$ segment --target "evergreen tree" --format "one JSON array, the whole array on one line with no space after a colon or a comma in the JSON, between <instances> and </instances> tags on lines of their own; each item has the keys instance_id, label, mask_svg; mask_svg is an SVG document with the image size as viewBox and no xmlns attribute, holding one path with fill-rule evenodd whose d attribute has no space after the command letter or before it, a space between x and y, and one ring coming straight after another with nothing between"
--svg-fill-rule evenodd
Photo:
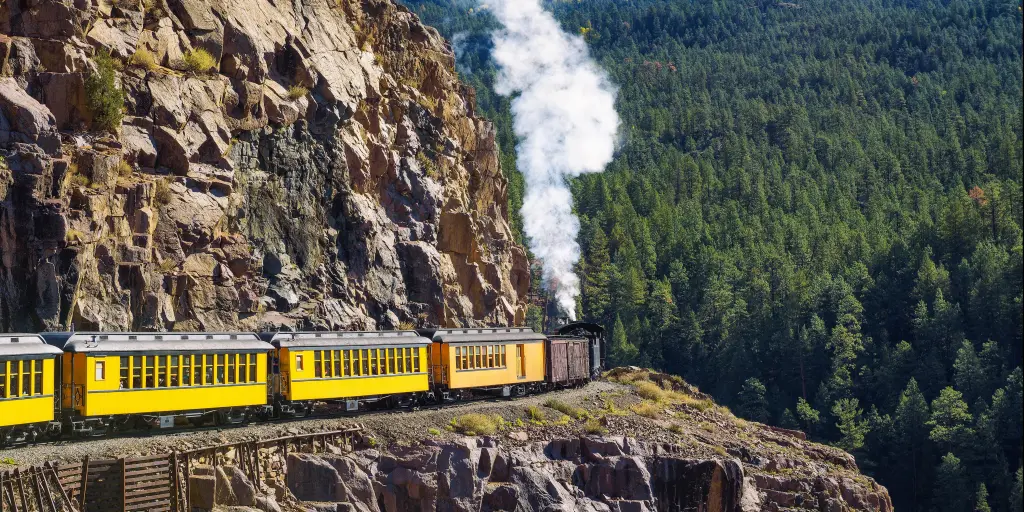
<instances>
[{"instance_id":1,"label":"evergreen tree","mask_svg":"<svg viewBox=\"0 0 1024 512\"><path fill-rule=\"evenodd\" d=\"M971 500L967 490L966 477L960 460L951 453L946 453L936 471L932 500L932 510L939 512L965 512L969 510Z\"/></svg>"},{"instance_id":2,"label":"evergreen tree","mask_svg":"<svg viewBox=\"0 0 1024 512\"><path fill-rule=\"evenodd\" d=\"M961 347L958 351L954 366L954 380L957 390L963 394L964 400L968 403L972 403L984 393L986 377L983 372L981 361L978 357L973 345L969 340L964 340Z\"/></svg>"},{"instance_id":3,"label":"evergreen tree","mask_svg":"<svg viewBox=\"0 0 1024 512\"><path fill-rule=\"evenodd\" d=\"M800 429L801 427L791 409L786 408L783 412L782 416L780 420L779 425L784 428L793 430Z\"/></svg>"},{"instance_id":4,"label":"evergreen tree","mask_svg":"<svg viewBox=\"0 0 1024 512\"><path fill-rule=\"evenodd\" d=\"M1020 511L1024 505L1024 468L1019 467L1016 473L1016 478L1010 493L1010 511Z\"/></svg>"},{"instance_id":5,"label":"evergreen tree","mask_svg":"<svg viewBox=\"0 0 1024 512\"><path fill-rule=\"evenodd\" d=\"M844 398L839 400L833 405L832 413L837 419L836 425L842 436L837 445L847 451L853 452L860 449L864 444L865 435L870 431L868 421L863 418L863 412L860 408L857 399Z\"/></svg>"},{"instance_id":6,"label":"evergreen tree","mask_svg":"<svg viewBox=\"0 0 1024 512\"><path fill-rule=\"evenodd\" d=\"M797 417L803 430L808 433L815 433L821 421L819 412L815 409L805 400L803 398L799 398L797 404L796 410Z\"/></svg>"},{"instance_id":7,"label":"evergreen tree","mask_svg":"<svg viewBox=\"0 0 1024 512\"><path fill-rule=\"evenodd\" d=\"M979 485L979 487L976 496L973 512L991 512L991 509L988 503L988 492L984 483Z\"/></svg>"},{"instance_id":8,"label":"evergreen tree","mask_svg":"<svg viewBox=\"0 0 1024 512\"><path fill-rule=\"evenodd\" d=\"M926 480L925 473L929 462L926 443L929 431L928 422L931 417L928 404L918 387L915 379L911 378L906 388L901 394L894 418L896 435L898 441L896 445L903 455L902 466L896 473L900 479L892 490L903 502L909 503L914 510L922 505L922 498L925 494L924 484Z\"/></svg>"},{"instance_id":9,"label":"evergreen tree","mask_svg":"<svg viewBox=\"0 0 1024 512\"><path fill-rule=\"evenodd\" d=\"M610 297L608 288L610 259L607 243L607 238L602 228L597 225L590 240L589 251L590 256L585 263L585 273L582 290L584 312L599 323L607 323L607 313L610 302Z\"/></svg>"},{"instance_id":10,"label":"evergreen tree","mask_svg":"<svg viewBox=\"0 0 1024 512\"><path fill-rule=\"evenodd\" d=\"M754 421L763 422L769 421L768 404L766 397L766 388L757 378L750 378L745 381L739 396L739 411L741 416Z\"/></svg>"},{"instance_id":11,"label":"evergreen tree","mask_svg":"<svg viewBox=\"0 0 1024 512\"><path fill-rule=\"evenodd\" d=\"M629 340L626 330L619 316L617 316L611 334L611 347L609 353L609 363L612 367L619 366L630 365L635 363L639 356L639 351Z\"/></svg>"},{"instance_id":12,"label":"evergreen tree","mask_svg":"<svg viewBox=\"0 0 1024 512\"><path fill-rule=\"evenodd\" d=\"M961 393L950 387L946 387L940 393L939 397L931 403L932 415L927 425L931 428L929 435L931 440L947 448L965 443L973 432L971 428L973 417L969 411L967 404L963 401Z\"/></svg>"}]
</instances>

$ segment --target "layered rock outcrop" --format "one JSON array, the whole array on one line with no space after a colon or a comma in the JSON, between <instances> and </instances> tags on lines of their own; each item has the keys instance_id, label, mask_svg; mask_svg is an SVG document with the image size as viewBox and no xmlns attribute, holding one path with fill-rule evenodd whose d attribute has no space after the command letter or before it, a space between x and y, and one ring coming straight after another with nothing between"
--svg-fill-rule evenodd
<instances>
[{"instance_id":1,"label":"layered rock outcrop","mask_svg":"<svg viewBox=\"0 0 1024 512\"><path fill-rule=\"evenodd\" d=\"M788 510L809 510L835 512L858 510L884 512L893 510L887 492L868 483L836 478L828 473L807 479L784 474L746 473L746 465L734 457L696 458L685 456L681 446L643 442L629 437L585 437L507 446L495 438L468 438L445 442L428 440L416 446L394 447L387 451L367 448L350 453L288 453L284 471L256 485L232 466L198 471L191 477L192 507L203 511L222 506L248 507L252 510L395 512L402 511L544 511L635 512L656 511L749 512Z\"/></svg>"},{"instance_id":2,"label":"layered rock outcrop","mask_svg":"<svg viewBox=\"0 0 1024 512\"><path fill-rule=\"evenodd\" d=\"M33 0L0 4L0 300L0 329L209 330L278 328L383 329L421 325L507 325L523 321L529 276L525 252L513 239L507 220L506 182L498 165L494 128L474 114L473 93L458 82L451 48L435 31L389 0L224 0ZM97 70L97 54L109 54L118 65L116 84L124 93L124 117L112 132L98 131L86 82ZM202 57L211 57L212 69L203 70Z\"/></svg>"}]
</instances>

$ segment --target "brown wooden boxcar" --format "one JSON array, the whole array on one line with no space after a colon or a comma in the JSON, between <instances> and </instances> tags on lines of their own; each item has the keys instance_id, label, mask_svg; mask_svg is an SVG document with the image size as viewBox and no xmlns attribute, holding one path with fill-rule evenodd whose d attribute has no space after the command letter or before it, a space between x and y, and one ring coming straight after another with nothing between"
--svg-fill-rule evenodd
<instances>
[{"instance_id":1,"label":"brown wooden boxcar","mask_svg":"<svg viewBox=\"0 0 1024 512\"><path fill-rule=\"evenodd\" d=\"M549 381L552 385L559 386L573 385L587 381L590 376L589 341L585 338L566 336L548 336L548 371Z\"/></svg>"}]
</instances>

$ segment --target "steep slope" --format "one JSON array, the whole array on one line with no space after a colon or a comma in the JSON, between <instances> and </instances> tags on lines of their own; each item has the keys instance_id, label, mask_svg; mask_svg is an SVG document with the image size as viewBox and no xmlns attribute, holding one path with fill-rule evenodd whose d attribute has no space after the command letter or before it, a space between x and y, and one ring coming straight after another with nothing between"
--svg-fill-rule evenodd
<instances>
[{"instance_id":1,"label":"steep slope","mask_svg":"<svg viewBox=\"0 0 1024 512\"><path fill-rule=\"evenodd\" d=\"M887 489L861 473L853 457L839 449L808 441L802 433L742 420L678 377L636 369L620 368L607 373L608 378L582 387L505 400L478 401L412 410L360 414L346 419L326 417L168 435L100 439L12 448L3 454L23 469L46 461L79 462L81 458L134 457L221 445L218 468L194 466L190 485L193 509L238 506L232 511L387 510L444 510L739 511L893 511ZM285 451L277 441L259 447L260 474L253 475L251 461L238 464L232 443L336 431L353 427L353 420L362 428L355 446L300 442Z\"/></svg>"},{"instance_id":2,"label":"steep slope","mask_svg":"<svg viewBox=\"0 0 1024 512\"><path fill-rule=\"evenodd\" d=\"M499 168L493 126L474 115L473 93L458 83L449 44L405 9L387 0L217 1L43 0L0 4L0 253L0 329L221 330L288 326L300 328L383 329L419 324L440 325L509 324L523 320L529 277L525 252L513 240L507 219L506 182ZM96 79L113 65L113 88ZM117 104L123 90L123 119L103 102Z\"/></svg>"}]
</instances>

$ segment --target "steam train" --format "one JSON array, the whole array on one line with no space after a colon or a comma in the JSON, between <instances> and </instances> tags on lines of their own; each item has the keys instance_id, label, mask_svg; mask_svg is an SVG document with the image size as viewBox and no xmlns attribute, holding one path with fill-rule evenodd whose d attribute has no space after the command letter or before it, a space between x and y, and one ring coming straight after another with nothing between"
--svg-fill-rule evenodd
<instances>
[{"instance_id":1,"label":"steam train","mask_svg":"<svg viewBox=\"0 0 1024 512\"><path fill-rule=\"evenodd\" d=\"M576 323L561 327L555 335L545 335L528 328L453 329L371 332L153 333L80 332L0 335L0 446L47 437L103 435L121 430L231 424L279 418L302 418L314 412L346 412L444 403L489 396L509 397L584 384L601 372L605 348L602 328L594 324Z\"/></svg>"}]
</instances>

